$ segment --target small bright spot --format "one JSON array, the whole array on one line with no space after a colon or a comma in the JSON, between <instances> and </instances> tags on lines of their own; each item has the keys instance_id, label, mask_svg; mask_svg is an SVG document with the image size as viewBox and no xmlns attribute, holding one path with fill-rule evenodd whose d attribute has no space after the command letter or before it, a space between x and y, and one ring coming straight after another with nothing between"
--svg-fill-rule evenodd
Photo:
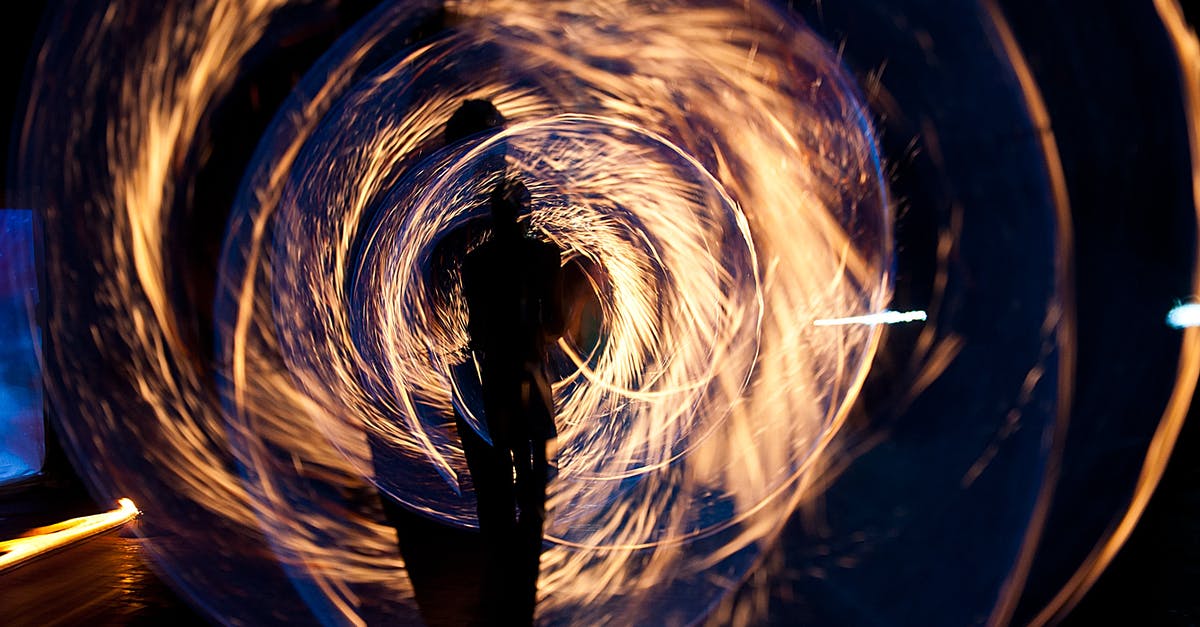
<instances>
[{"instance_id":1,"label":"small bright spot","mask_svg":"<svg viewBox=\"0 0 1200 627\"><path fill-rule=\"evenodd\" d=\"M814 326L837 326L857 324L871 325L876 324L892 324L922 321L928 319L925 311L918 311L900 312L888 310L878 313L834 319L819 319L814 321Z\"/></svg>"},{"instance_id":2,"label":"small bright spot","mask_svg":"<svg viewBox=\"0 0 1200 627\"><path fill-rule=\"evenodd\" d=\"M1169 312L1166 319L1168 325L1174 328L1179 329L1190 327L1200 326L1200 304L1193 303L1178 305Z\"/></svg>"}]
</instances>

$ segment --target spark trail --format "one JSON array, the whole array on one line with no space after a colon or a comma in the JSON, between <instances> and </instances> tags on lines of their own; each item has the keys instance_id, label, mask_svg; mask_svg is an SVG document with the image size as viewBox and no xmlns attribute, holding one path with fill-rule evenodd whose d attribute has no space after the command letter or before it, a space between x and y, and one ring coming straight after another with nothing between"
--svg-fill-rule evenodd
<instances>
[{"instance_id":1,"label":"spark trail","mask_svg":"<svg viewBox=\"0 0 1200 627\"><path fill-rule=\"evenodd\" d=\"M820 319L812 321L814 326L840 326L856 324L868 325L881 324L895 324L922 321L927 319L926 311L919 311L899 312L890 310L878 313L832 319Z\"/></svg>"},{"instance_id":2,"label":"spark trail","mask_svg":"<svg viewBox=\"0 0 1200 627\"><path fill-rule=\"evenodd\" d=\"M811 483L866 372L879 334L875 325L819 326L817 319L851 319L885 309L890 295L891 222L870 120L831 46L764 3L535 2L497 1L450 3L454 27L415 45L401 45L424 3L387 3L339 41L298 86L263 139L233 208L218 281L215 357L188 343L170 292L176 277L167 243L173 214L190 209L185 156L204 152L203 125L283 2L197 2L150 17L144 46L120 55L123 23L96 15L59 40L85 43L44 57L38 72L93 91L83 98L56 97L59 82L34 83L36 101L62 103L63 117L39 112L25 131L23 184L49 212L48 265L58 291L51 323L63 373L60 405L80 408L67 438L106 488L130 494L173 533L203 541L151 543L161 564L216 613L250 622L273 608L241 598L223 573L273 559L284 565L314 614L328 621L361 621L355 587L371 584L411 607L412 593L384 527L345 500L368 480L415 511L453 526L474 526L473 498L450 412L478 408L464 356L466 318L455 263L435 268L435 251L452 233L479 223L490 181L479 164L500 155L533 192L531 224L585 268L601 312L596 346L559 345L564 378L557 386L559 477L550 487L538 619L548 624L692 622L749 569ZM441 146L441 126L464 99L491 99L511 123L500 137L466 146ZM393 476L373 476L368 438L384 443L399 461ZM103 149L71 130L97 114L111 141ZM77 151L85 176L54 166L60 144ZM121 76L114 91L80 73L110 70ZM83 237L71 226L85 218L109 235ZM81 296L73 282L82 269L95 288ZM206 545L218 559L205 563L189 547ZM93 376L111 370L118 384Z\"/></svg>"}]
</instances>

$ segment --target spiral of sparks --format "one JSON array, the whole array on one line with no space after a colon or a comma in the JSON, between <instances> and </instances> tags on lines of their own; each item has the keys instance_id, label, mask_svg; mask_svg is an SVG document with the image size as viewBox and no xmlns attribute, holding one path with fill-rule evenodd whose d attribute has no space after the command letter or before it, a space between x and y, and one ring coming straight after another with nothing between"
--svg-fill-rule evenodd
<instances>
[{"instance_id":1,"label":"spiral of sparks","mask_svg":"<svg viewBox=\"0 0 1200 627\"><path fill-rule=\"evenodd\" d=\"M692 621L741 578L805 492L865 372L877 338L874 326L814 326L813 321L881 312L889 299L890 217L868 117L830 47L800 25L758 2L665 3L496 0L449 5L452 27L415 45L404 38L431 8L418 3L386 4L340 40L298 86L262 141L236 201L224 246L216 300L217 355L206 355L180 327L166 242L172 214L187 207L187 158L205 142L200 130L244 60L288 1L197 2L150 19L145 46L125 54L99 52L133 24L106 14L85 19L83 46L44 57L39 77L92 53L120 72L116 88L80 81L103 106L70 110L67 124L36 114L25 131L23 184L48 214L48 266L57 286L82 272L96 285L95 296L57 291L50 323L64 406L76 407L68 437L102 489L131 495L168 538L153 545L160 562L217 615L256 616L221 580L221 565L195 565L197 543L266 572L277 559L317 616L336 622L360 620L358 586L385 586L388 597L411 609L412 593L386 529L354 497L366 479L413 510L458 527L474 525L473 496L452 420L456 406L481 431L465 356L465 316L455 262L478 234L497 159L532 190L531 225L581 267L600 310L598 340L585 346L567 337L557 347L558 478L550 487L538 620L549 623ZM441 127L460 102L471 97L492 100L510 123L499 136L444 147ZM54 170L60 144L105 157ZM65 129L86 119L102 126L106 141ZM82 220L109 230L99 241L71 228ZM376 477L372 457L383 450L395 471ZM107 377L89 376L94 367L127 362ZM33 92L50 98L57 85L42 78ZM671 592L686 588L693 601L681 604ZM457 245L448 265L436 251Z\"/></svg>"}]
</instances>

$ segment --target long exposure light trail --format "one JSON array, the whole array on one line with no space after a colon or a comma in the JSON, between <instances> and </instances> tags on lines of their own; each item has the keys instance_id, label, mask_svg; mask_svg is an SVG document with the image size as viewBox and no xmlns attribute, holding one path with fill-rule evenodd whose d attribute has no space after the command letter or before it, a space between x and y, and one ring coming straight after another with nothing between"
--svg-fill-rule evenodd
<instances>
[{"instance_id":1,"label":"long exposure light trail","mask_svg":"<svg viewBox=\"0 0 1200 627\"><path fill-rule=\"evenodd\" d=\"M393 529L381 523L380 493L444 527L476 527L473 487L456 428L456 411L486 438L478 376L470 361L458 260L487 236L486 193L504 170L531 189L530 229L559 246L584 285L576 296L589 331L562 338L554 355L558 474L549 488L538 624L694 624L752 572L787 521L815 522L811 541L824 542L819 501L810 516L792 516L855 459L838 448L846 421L887 325L925 321L925 311L890 311L893 275L892 219L922 201L903 192L919 151L952 191L992 189L951 184L965 167L943 167L941 147L968 141L1015 141L1014 126L992 139L988 110L971 110L970 124L941 127L880 80L903 50L848 29L827 42L772 0L392 0L345 31L297 83L275 114L234 190L202 194L228 153L216 138L241 86L274 67L276 48L293 50L299 13L345 8L306 0L178 0L163 7L130 1L61 0L35 59L14 153L14 199L45 217L47 389L73 460L99 495L132 497L146 509L144 546L160 571L212 619L233 624L407 624L422 620ZM1054 212L1055 290L1040 328L1042 347L998 438L1032 434L1021 407L1046 406L1056 420L1041 436L1045 474L1015 562L989 621L1009 623L1029 577L1064 465L1075 390L1074 247L1067 178L1037 79L995 1L953 3L994 30L993 53L1008 61L1046 166ZM1176 381L1129 504L1034 625L1057 621L1097 579L1136 523L1163 471L1200 377L1200 304L1185 304L1166 315L1182 340ZM939 229L929 317L907 367L917 374L902 396L911 407L970 346L1004 336L956 332L967 290L990 289L958 255L974 209L947 191L948 223ZM1153 0L1182 61L1196 199L1200 207L1200 47L1176 0ZM497 135L448 146L442 140L446 119L465 99L493 101L509 123ZM104 527L90 516L0 545L0 571ZM202 264L181 264L198 213L229 221ZM953 79L954 42L914 31L931 75ZM855 38L880 42L883 60L855 55ZM881 18L903 30L913 25L898 2ZM888 146L908 146L883 163L876 145L876 119ZM198 274L216 282L202 299L189 293ZM975 100L925 97L940 112ZM1054 403L1034 402L1036 387L1055 385ZM973 54L987 54L986 38L971 37ZM124 500L110 521L137 514Z\"/></svg>"},{"instance_id":2,"label":"long exposure light trail","mask_svg":"<svg viewBox=\"0 0 1200 627\"><path fill-rule=\"evenodd\" d=\"M832 319L820 319L812 321L814 326L839 326L855 324L869 325L880 324L897 324L927 320L927 315L925 311L914 311L902 312L889 310L878 313Z\"/></svg>"},{"instance_id":3,"label":"long exposure light trail","mask_svg":"<svg viewBox=\"0 0 1200 627\"><path fill-rule=\"evenodd\" d=\"M97 16L83 26L82 46L41 56L40 77L112 70L114 82L58 78L33 84L37 102L87 102L86 111L32 111L23 145L25 185L48 210L48 273L60 290L50 317L60 371L54 394L79 413L68 423L68 440L101 481L150 505L157 522L188 541L147 543L153 556L226 621L278 620L270 606L246 602L225 573L251 564L268 573L281 564L315 614L332 623L361 621L357 586L378 585L394 603L411 607L414 597L390 532L361 497L367 481L421 515L458 527L475 526L472 487L452 416L457 407L478 427L478 388L464 354L467 336L456 258L478 243L491 162L500 162L532 192L530 224L584 269L600 310L595 347L570 346L555 358L564 378L556 384L558 475L550 487L538 620L548 624L693 623L753 565L816 477L863 380L881 332L872 324L813 325L813 319L851 319L886 309L891 290L891 213L869 115L833 47L765 2L666 3L490 0L446 3L455 27L416 46L401 43L425 6L418 2L388 3L338 43L298 86L262 140L231 211L214 304L216 355L197 348L176 305L169 225L192 208L188 166L206 149L201 128L285 0L249 3L195 0L172 12L138 15L150 32L145 49L116 46L128 21ZM498 137L461 146L441 145L443 123L465 98L490 99L510 123ZM86 173L63 172L49 146L75 150ZM96 283L94 302L76 307L80 271ZM110 238L82 237L75 228L82 218L107 227ZM102 150L71 129L101 126ZM52 94L65 83L92 91L67 99ZM694 599L685 605L667 592L681 585ZM390 455L387 473L375 473L373 456ZM101 368L115 372L117 386L92 375Z\"/></svg>"},{"instance_id":4,"label":"long exposure light trail","mask_svg":"<svg viewBox=\"0 0 1200 627\"><path fill-rule=\"evenodd\" d=\"M132 520L141 514L131 499L123 498L118 501L119 508L104 513L71 519L52 525L35 529L22 537L11 540L0 541L0 574L54 551L64 548L72 544L114 529Z\"/></svg>"},{"instance_id":5,"label":"long exposure light trail","mask_svg":"<svg viewBox=\"0 0 1200 627\"><path fill-rule=\"evenodd\" d=\"M1176 306L1168 313L1167 324L1181 330L1182 336L1176 377L1171 395L1159 421L1141 468L1136 486L1126 510L1118 514L1106 535L1095 546L1059 592L1029 624L1040 627L1060 621L1081 600L1115 557L1130 535L1149 503L1151 496L1161 480L1192 404L1200 372L1200 304L1185 303ZM1186 115L1191 159L1192 198L1191 207L1197 219L1196 228L1200 229L1200 40L1185 16L1183 4L1174 0L1154 0L1154 7L1168 34L1178 57L1184 109ZM1192 264L1191 293L1200 293L1200 256ZM1200 239L1200 230L1195 230L1192 237Z\"/></svg>"},{"instance_id":6,"label":"long exposure light trail","mask_svg":"<svg viewBox=\"0 0 1200 627\"><path fill-rule=\"evenodd\" d=\"M474 507L461 448L450 426L452 406L473 418L479 386L464 363L465 319L455 263L435 268L440 243L478 223L492 178L478 175L500 156L532 191L531 225L586 266L602 312L599 349L563 351L576 371L557 384L558 478L550 487L538 619L551 624L638 622L666 609L628 600L688 580L698 598L715 598L728 589L704 574L716 566L746 568L785 518L807 473L814 473L862 377L878 334L868 326L828 329L796 324L795 315L816 319L815 311L853 316L881 309L887 298L888 213L870 129L830 50L801 31L778 31L779 17L757 4L651 13L636 3L464 3L458 32L398 58L373 80L354 87L323 118L325 86L301 87L321 97L302 104L250 179L254 188L239 204L242 229L231 232L232 259L222 272L244 287L217 310L237 310L241 322L229 342L235 432L289 433L299 417L318 428L358 472L414 511L453 525L474 526ZM465 97L491 99L511 123L503 133L479 145L440 149L440 125ZM393 452L395 470L377 476L365 440ZM488 67L498 53L505 61L498 71L445 73L445 58L465 67ZM280 543L314 577L308 547ZM562 55L563 24L571 24L572 45L588 55ZM252 458L270 458L259 438L241 439ZM291 505L275 499L262 502L264 521ZM266 526L281 541L291 539L285 524ZM288 376L280 377L272 354L282 354ZM408 98L420 102L407 111L393 105Z\"/></svg>"}]
</instances>

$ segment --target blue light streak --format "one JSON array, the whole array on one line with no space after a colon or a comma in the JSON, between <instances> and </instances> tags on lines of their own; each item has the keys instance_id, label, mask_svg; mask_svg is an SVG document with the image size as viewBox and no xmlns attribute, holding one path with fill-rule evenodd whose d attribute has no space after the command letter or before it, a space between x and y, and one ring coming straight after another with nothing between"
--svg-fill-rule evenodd
<instances>
[{"instance_id":1,"label":"blue light streak","mask_svg":"<svg viewBox=\"0 0 1200 627\"><path fill-rule=\"evenodd\" d=\"M1167 324L1173 328L1180 329L1191 327L1200 326L1200 303L1179 304L1169 312L1166 318Z\"/></svg>"}]
</instances>

